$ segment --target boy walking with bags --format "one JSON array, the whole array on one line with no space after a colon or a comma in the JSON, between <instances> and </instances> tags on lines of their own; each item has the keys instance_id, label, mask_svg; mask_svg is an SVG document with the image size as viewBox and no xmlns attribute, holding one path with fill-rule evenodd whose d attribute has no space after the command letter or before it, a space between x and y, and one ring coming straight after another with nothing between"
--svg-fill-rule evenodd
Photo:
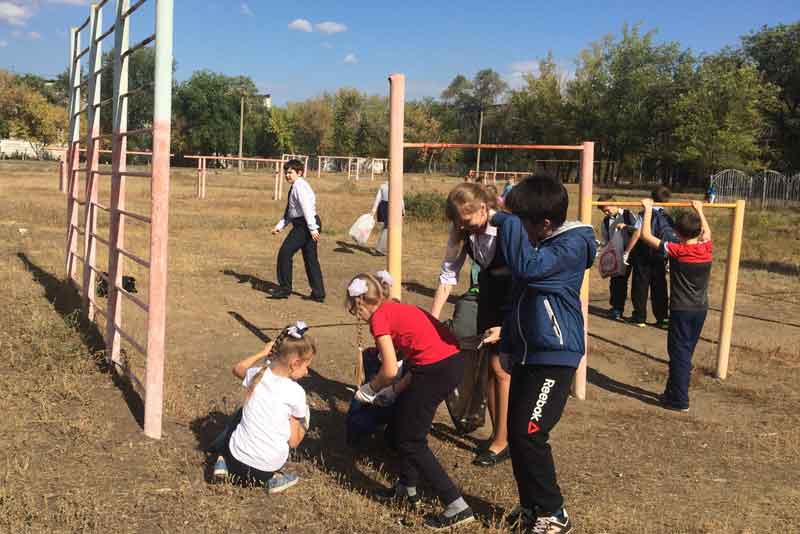
<instances>
[{"instance_id":1,"label":"boy walking with bags","mask_svg":"<svg viewBox=\"0 0 800 534\"><path fill-rule=\"evenodd\" d=\"M649 229L653 213L653 200L643 198L644 214L641 241L649 247L662 250L670 262L670 320L667 340L669 359L669 375L665 390L661 398L663 406L668 409L685 412L689 410L689 400L688 391L691 374L693 352L699 339L708 309L708 288L712 263L712 251L711 232L700 201L692 201L693 211L682 212L675 223L675 236L669 240L656 238Z\"/></svg>"},{"instance_id":2,"label":"boy walking with bags","mask_svg":"<svg viewBox=\"0 0 800 534\"><path fill-rule=\"evenodd\" d=\"M499 245L512 273L512 309L506 316L502 327L500 352L510 356L513 363L509 400L508 430L510 452L520 503L505 520L511 528L529 528L531 532L546 534L566 534L572 531L572 523L564 507L564 500L556 480L556 472L548 436L562 416L576 369L585 352L584 329L580 292L585 270L591 267L596 253L596 243L592 226L577 222L565 222L568 204L567 191L561 183L549 177L533 176L516 185L505 202L512 214L497 212L491 222L499 228Z\"/></svg>"},{"instance_id":3,"label":"boy walking with bags","mask_svg":"<svg viewBox=\"0 0 800 534\"><path fill-rule=\"evenodd\" d=\"M279 287L272 292L272 299L287 299L292 291L293 257L297 250L301 250L305 268L311 290L309 299L324 303L325 295L324 283L318 257L317 244L320 238L321 221L316 212L316 198L311 186L303 177L304 167L303 163L295 158L284 163L285 180L290 184L286 206L283 216L272 231L273 236L280 233L288 223L292 223L292 229L284 240L279 251L277 261L277 275Z\"/></svg>"},{"instance_id":4,"label":"boy walking with bags","mask_svg":"<svg viewBox=\"0 0 800 534\"><path fill-rule=\"evenodd\" d=\"M632 270L628 259L631 252L636 243L633 236L641 225L638 217L629 210L610 205L600 205L599 209L605 216L601 224L602 246L608 245L615 232L621 232L624 249L623 256L623 261L625 265L625 271L623 275L609 277L610 304L609 317L616 320L622 319L628 292L628 281ZM612 202L616 199L612 195L603 195L598 198L598 202Z\"/></svg>"}]
</instances>

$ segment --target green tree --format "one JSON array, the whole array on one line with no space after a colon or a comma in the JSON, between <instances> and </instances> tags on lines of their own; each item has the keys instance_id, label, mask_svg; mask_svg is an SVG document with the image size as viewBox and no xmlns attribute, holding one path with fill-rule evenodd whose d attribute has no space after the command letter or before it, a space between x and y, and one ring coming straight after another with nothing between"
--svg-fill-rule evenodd
<instances>
[{"instance_id":1,"label":"green tree","mask_svg":"<svg viewBox=\"0 0 800 534\"><path fill-rule=\"evenodd\" d=\"M40 157L44 154L44 147L52 143L63 142L67 123L67 114L63 107L52 104L40 93L30 85L29 80L21 79L5 71L0 70L0 137L10 137L22 139L28 141Z\"/></svg>"},{"instance_id":2,"label":"green tree","mask_svg":"<svg viewBox=\"0 0 800 534\"><path fill-rule=\"evenodd\" d=\"M361 112L363 97L357 90L345 88L340 90L335 94L334 113L333 136L333 149L336 155L347 156L356 154L356 139L357 133L361 120Z\"/></svg>"},{"instance_id":3,"label":"green tree","mask_svg":"<svg viewBox=\"0 0 800 534\"><path fill-rule=\"evenodd\" d=\"M773 165L783 170L793 170L800 169L800 22L788 25L782 24L771 27L767 26L742 38L743 49L746 55L754 61L765 80L777 86L780 105L766 111L772 125L771 135L765 137L765 142L772 146L767 149L772 160Z\"/></svg>"}]
</instances>

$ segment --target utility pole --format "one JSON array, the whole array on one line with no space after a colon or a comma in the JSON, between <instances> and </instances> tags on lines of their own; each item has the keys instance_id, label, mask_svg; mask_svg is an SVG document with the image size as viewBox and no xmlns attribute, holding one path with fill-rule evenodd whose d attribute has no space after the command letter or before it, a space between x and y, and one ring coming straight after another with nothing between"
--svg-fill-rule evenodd
<instances>
[{"instance_id":1,"label":"utility pole","mask_svg":"<svg viewBox=\"0 0 800 534\"><path fill-rule=\"evenodd\" d=\"M244 106L244 101L245 97L243 93L240 97L240 121L239 144L239 150L238 173L241 174L243 166L243 163L241 159L243 155L243 128Z\"/></svg>"},{"instance_id":2,"label":"utility pole","mask_svg":"<svg viewBox=\"0 0 800 534\"><path fill-rule=\"evenodd\" d=\"M480 181L480 169L481 153L481 149L479 146L477 150L476 173L476 178ZM480 146L482 139L483 112L484 112L482 107L480 111L479 122L478 143Z\"/></svg>"}]
</instances>

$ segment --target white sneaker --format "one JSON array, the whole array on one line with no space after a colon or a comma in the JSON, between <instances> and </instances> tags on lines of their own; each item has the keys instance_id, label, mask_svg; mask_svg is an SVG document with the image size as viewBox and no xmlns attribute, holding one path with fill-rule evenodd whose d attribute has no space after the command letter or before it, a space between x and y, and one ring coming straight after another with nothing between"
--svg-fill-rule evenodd
<instances>
[{"instance_id":1,"label":"white sneaker","mask_svg":"<svg viewBox=\"0 0 800 534\"><path fill-rule=\"evenodd\" d=\"M567 534L573 531L573 527L565 509L563 512L563 517L553 516L544 516L538 517L530 532L534 534Z\"/></svg>"}]
</instances>

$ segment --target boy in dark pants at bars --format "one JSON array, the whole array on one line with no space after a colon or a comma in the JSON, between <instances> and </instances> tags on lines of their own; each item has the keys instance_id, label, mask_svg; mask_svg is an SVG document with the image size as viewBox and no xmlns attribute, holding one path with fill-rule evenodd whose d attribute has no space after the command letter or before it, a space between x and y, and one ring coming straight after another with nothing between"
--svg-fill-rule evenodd
<instances>
[{"instance_id":1,"label":"boy in dark pants at bars","mask_svg":"<svg viewBox=\"0 0 800 534\"><path fill-rule=\"evenodd\" d=\"M309 299L319 302L324 302L325 292L322 274L318 258L317 243L320 239L321 221L316 212L315 195L308 182L303 178L304 164L295 158L286 162L284 166L285 179L290 185L286 206L283 216L272 231L273 235L279 234L290 221L293 227L283 242L279 251L277 261L277 275L279 287L272 292L272 299L287 299L292 292L293 256L299 248L302 252L303 260L311 291Z\"/></svg>"},{"instance_id":2,"label":"boy in dark pants at bars","mask_svg":"<svg viewBox=\"0 0 800 534\"><path fill-rule=\"evenodd\" d=\"M668 335L669 375L664 393L661 398L664 408L686 412L689 408L688 390L691 374L693 353L701 333L708 309L708 288L712 262L712 247L710 227L704 215L701 201L692 201L693 212L682 212L675 223L675 238L670 240L659 239L652 234L650 224L653 212L653 200L643 198L644 213L641 240L650 247L662 250L670 261L670 319Z\"/></svg>"},{"instance_id":3,"label":"boy in dark pants at bars","mask_svg":"<svg viewBox=\"0 0 800 534\"><path fill-rule=\"evenodd\" d=\"M628 283L631 272L631 267L628 259L631 252L636 243L632 238L640 226L640 221L636 215L629 210L611 205L604 205L600 204L599 209L605 216L601 224L602 246L607 246L615 232L622 232L624 250L623 255L623 260L625 264L625 274L618 276L610 276L609 281L610 302L609 318L617 320L622 319L628 292ZM611 202L615 200L613 195L603 195L598 198L598 202Z\"/></svg>"},{"instance_id":4,"label":"boy in dark pants at bars","mask_svg":"<svg viewBox=\"0 0 800 534\"><path fill-rule=\"evenodd\" d=\"M572 531L572 524L564 508L564 502L557 482L552 452L548 442L549 434L561 417L576 369L585 351L583 318L580 299L580 292L585 270L591 267L596 253L596 243L592 226L576 222L565 222L568 204L568 193L561 183L549 177L533 176L516 185L506 200L506 206L513 215L498 212L491 221L500 231L499 243L513 276L513 307L503 323L500 352L511 356L513 366L510 390L508 424L510 454L521 503L506 517L506 523L513 528L530 528L532 532L546 534L565 534Z\"/></svg>"},{"instance_id":5,"label":"boy in dark pants at bars","mask_svg":"<svg viewBox=\"0 0 800 534\"><path fill-rule=\"evenodd\" d=\"M648 289L650 294L652 309L658 328L666 328L669 320L668 315L668 292L666 278L666 260L661 250L653 250L644 243L638 243L642 228L631 239L636 243L631 254L632 271L631 298L633 306L633 312L630 318L630 322L640 327L646 327ZM674 223L671 218L661 207L656 207L653 213L650 231L657 239L668 239L673 235L672 227ZM653 201L661 203L668 202L671 196L670 190L664 186L658 186L650 193Z\"/></svg>"}]
</instances>

